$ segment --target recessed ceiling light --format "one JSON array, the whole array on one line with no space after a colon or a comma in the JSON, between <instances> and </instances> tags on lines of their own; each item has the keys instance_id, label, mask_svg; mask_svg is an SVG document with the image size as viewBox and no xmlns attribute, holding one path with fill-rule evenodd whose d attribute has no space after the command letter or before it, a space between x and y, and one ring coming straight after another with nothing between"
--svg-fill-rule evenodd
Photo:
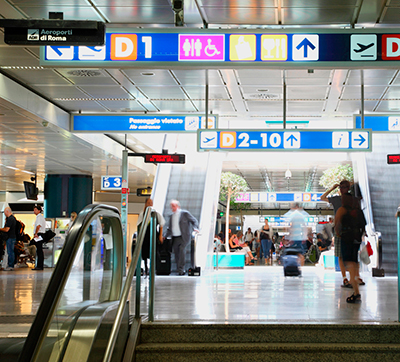
<instances>
[{"instance_id":1,"label":"recessed ceiling light","mask_svg":"<svg viewBox=\"0 0 400 362\"><path fill-rule=\"evenodd\" d=\"M136 148L143 150L146 149L144 147L140 145L136 145Z\"/></svg>"},{"instance_id":2,"label":"recessed ceiling light","mask_svg":"<svg viewBox=\"0 0 400 362\"><path fill-rule=\"evenodd\" d=\"M141 75L144 76L153 76L156 74L152 72L141 72Z\"/></svg>"},{"instance_id":3,"label":"recessed ceiling light","mask_svg":"<svg viewBox=\"0 0 400 362\"><path fill-rule=\"evenodd\" d=\"M257 89L258 92L267 92L270 90L268 89Z\"/></svg>"}]
</instances>

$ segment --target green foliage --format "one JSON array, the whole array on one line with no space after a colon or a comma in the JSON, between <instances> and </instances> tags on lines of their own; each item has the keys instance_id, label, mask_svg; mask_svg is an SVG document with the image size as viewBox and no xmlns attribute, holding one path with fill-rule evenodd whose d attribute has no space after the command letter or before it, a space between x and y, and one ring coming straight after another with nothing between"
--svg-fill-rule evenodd
<instances>
[{"instance_id":1,"label":"green foliage","mask_svg":"<svg viewBox=\"0 0 400 362\"><path fill-rule=\"evenodd\" d=\"M221 174L220 193L220 200L225 201L229 199L234 199L242 192L246 192L248 188L246 182L244 178L231 172L224 172Z\"/></svg>"},{"instance_id":2,"label":"green foliage","mask_svg":"<svg viewBox=\"0 0 400 362\"><path fill-rule=\"evenodd\" d=\"M333 185L338 184L343 180L347 180L353 183L353 170L350 165L346 164L347 165L338 165L334 167L328 169L324 171L318 183L327 190L333 187Z\"/></svg>"},{"instance_id":3,"label":"green foliage","mask_svg":"<svg viewBox=\"0 0 400 362\"><path fill-rule=\"evenodd\" d=\"M237 212L240 212L249 210L251 207L251 203L237 203L233 200L231 200L230 203L230 209Z\"/></svg>"}]
</instances>

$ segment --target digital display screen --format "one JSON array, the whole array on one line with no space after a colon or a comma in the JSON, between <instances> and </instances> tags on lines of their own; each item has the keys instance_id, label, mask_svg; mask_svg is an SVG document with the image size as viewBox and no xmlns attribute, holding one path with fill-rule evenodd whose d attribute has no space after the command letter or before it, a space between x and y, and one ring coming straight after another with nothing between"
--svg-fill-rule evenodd
<instances>
[{"instance_id":1,"label":"digital display screen","mask_svg":"<svg viewBox=\"0 0 400 362\"><path fill-rule=\"evenodd\" d=\"M145 163L185 163L185 155L183 154L145 154L144 159Z\"/></svg>"},{"instance_id":2,"label":"digital display screen","mask_svg":"<svg viewBox=\"0 0 400 362\"><path fill-rule=\"evenodd\" d=\"M400 164L400 154L394 154L392 155L387 155L387 164Z\"/></svg>"}]
</instances>

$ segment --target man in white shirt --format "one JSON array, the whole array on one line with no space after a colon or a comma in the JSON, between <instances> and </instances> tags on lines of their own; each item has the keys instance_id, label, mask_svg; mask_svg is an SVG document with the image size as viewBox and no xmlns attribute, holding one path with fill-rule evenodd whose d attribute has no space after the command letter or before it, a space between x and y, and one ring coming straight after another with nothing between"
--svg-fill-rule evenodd
<instances>
[{"instance_id":1,"label":"man in white shirt","mask_svg":"<svg viewBox=\"0 0 400 362\"><path fill-rule=\"evenodd\" d=\"M166 224L166 230L163 237L172 237L172 246L179 275L185 275L185 250L192 237L192 230L198 231L198 221L189 211L181 209L179 201L175 200L171 200L170 206L173 213Z\"/></svg>"},{"instance_id":2,"label":"man in white shirt","mask_svg":"<svg viewBox=\"0 0 400 362\"><path fill-rule=\"evenodd\" d=\"M36 216L36 218L33 231L34 235L33 241L36 248L36 256L37 260L36 267L31 270L43 270L44 261L43 246L43 242L45 237L46 227L46 222L44 217L41 213L43 208L39 205L34 205L34 213Z\"/></svg>"}]
</instances>

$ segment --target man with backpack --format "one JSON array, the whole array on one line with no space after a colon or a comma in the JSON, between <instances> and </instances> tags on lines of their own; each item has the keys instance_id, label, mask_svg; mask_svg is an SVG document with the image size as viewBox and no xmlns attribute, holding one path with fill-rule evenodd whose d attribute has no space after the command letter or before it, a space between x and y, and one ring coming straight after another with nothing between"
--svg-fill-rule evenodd
<instances>
[{"instance_id":1,"label":"man with backpack","mask_svg":"<svg viewBox=\"0 0 400 362\"><path fill-rule=\"evenodd\" d=\"M14 260L15 256L14 252L14 248L16 240L16 220L14 216L10 207L7 207L3 210L6 217L6 222L4 227L0 229L0 231L7 233L6 245L7 249L8 259L8 266L3 270L10 271L14 271Z\"/></svg>"}]
</instances>

